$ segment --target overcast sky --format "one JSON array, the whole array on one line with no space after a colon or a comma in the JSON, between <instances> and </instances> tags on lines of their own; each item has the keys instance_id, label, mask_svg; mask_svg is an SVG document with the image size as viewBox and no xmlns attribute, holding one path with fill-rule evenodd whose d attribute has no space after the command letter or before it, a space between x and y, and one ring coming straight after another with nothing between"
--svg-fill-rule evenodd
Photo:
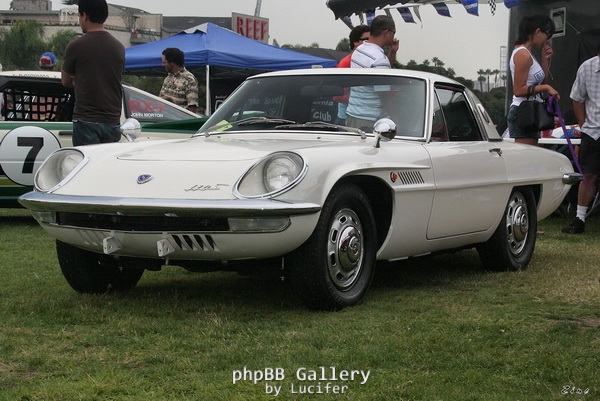
<instances>
[{"instance_id":1,"label":"overcast sky","mask_svg":"<svg viewBox=\"0 0 600 401\"><path fill-rule=\"evenodd\" d=\"M399 62L406 63L412 59L419 62L436 56L445 63L445 67L453 67L457 75L476 80L478 69L500 69L500 48L507 45L509 10L500 2L494 16L488 4L479 4L479 16L469 15L461 4L454 4L449 6L452 18L439 16L432 5L423 5L419 7L422 23L411 24L405 23L396 9L390 10L396 23L400 47L397 57ZM316 42L322 47L335 48L339 41L348 35L349 29L341 20L335 20L333 12L326 6L326 0L262 0L262 4L260 16L269 19L271 43L274 38L279 44L296 44L309 45ZM230 17L232 12L253 15L256 7L256 0L211 0L194 1L176 0L172 1L156 0L109 0L109 3L138 8L151 13L160 13L167 16L203 16ZM5 10L9 8L10 0L0 0L0 8ZM63 6L61 0L53 0L53 8L57 10ZM352 20L355 25L359 23L358 17L353 15ZM384 12L378 11L378 15Z\"/></svg>"}]
</instances>

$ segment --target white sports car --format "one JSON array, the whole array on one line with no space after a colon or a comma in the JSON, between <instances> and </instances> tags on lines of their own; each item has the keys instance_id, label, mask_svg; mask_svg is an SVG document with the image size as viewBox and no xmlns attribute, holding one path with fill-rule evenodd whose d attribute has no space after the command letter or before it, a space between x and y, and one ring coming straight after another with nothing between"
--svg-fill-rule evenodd
<instances>
[{"instance_id":1,"label":"white sports car","mask_svg":"<svg viewBox=\"0 0 600 401\"><path fill-rule=\"evenodd\" d=\"M221 269L256 269L275 261L302 300L311 308L336 309L360 303L369 288L377 260L389 261L460 248L477 247L485 270L518 270L527 267L535 248L537 221L553 213L577 178L567 157L545 149L502 141L484 108L471 91L446 77L414 71L361 69L314 69L268 73L248 78L209 119L195 136L188 139L112 144L60 149L46 159L35 177L35 191L20 197L21 204L30 209L41 226L56 239L59 264L68 282L76 291L93 293L133 288L145 270L157 270L170 263L194 271ZM347 107L346 125L335 123L338 107Z\"/></svg>"}]
</instances>

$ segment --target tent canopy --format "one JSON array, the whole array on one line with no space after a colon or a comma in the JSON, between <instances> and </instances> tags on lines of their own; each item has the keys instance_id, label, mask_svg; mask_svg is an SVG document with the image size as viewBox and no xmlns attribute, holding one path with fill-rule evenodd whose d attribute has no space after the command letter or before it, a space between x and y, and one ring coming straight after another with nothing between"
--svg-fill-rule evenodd
<instances>
[{"instance_id":1,"label":"tent canopy","mask_svg":"<svg viewBox=\"0 0 600 401\"><path fill-rule=\"evenodd\" d=\"M210 23L206 23L189 29L167 38L152 42L127 48L125 56L125 72L160 68L164 71L162 64L162 52L165 48L172 47L178 48L184 52L186 68L196 66L212 66L255 70L272 71L290 69L310 68L316 65L324 67L336 67L336 60L321 58L273 46L251 39L247 38L232 31Z\"/></svg>"},{"instance_id":2,"label":"tent canopy","mask_svg":"<svg viewBox=\"0 0 600 401\"><path fill-rule=\"evenodd\" d=\"M327 0L327 6L334 12L336 19L350 16L353 14L359 14L370 10L381 9L390 6L401 6L420 5L438 3L442 3L458 4L458 0ZM483 4L489 2L489 0L480 0L477 2ZM504 0L493 0L497 3L502 3Z\"/></svg>"},{"instance_id":3,"label":"tent canopy","mask_svg":"<svg viewBox=\"0 0 600 401\"><path fill-rule=\"evenodd\" d=\"M170 47L179 48L185 54L185 67L197 76L205 75L206 85L206 113L210 114L216 105L216 98L211 100L211 83L216 85L220 77L229 82L229 86L234 86L225 90L228 94L246 77L260 72L290 69L311 68L315 66L330 67L336 67L336 60L317 57L270 45L245 37L234 32L211 23L205 23L161 40L130 47L125 50L125 73L142 73L146 75L167 74L162 64L162 54L163 50Z\"/></svg>"}]
</instances>

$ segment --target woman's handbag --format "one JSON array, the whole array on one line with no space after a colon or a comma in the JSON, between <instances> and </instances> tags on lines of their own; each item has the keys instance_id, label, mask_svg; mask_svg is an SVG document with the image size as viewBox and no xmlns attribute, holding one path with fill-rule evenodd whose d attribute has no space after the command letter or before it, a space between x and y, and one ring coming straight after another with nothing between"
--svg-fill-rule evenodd
<instances>
[{"instance_id":1,"label":"woman's handbag","mask_svg":"<svg viewBox=\"0 0 600 401\"><path fill-rule=\"evenodd\" d=\"M537 101L534 99L529 101L529 97L533 95L533 86L529 86L527 96L527 100L522 101L517 110L517 123L520 128L527 130L542 131L555 128L554 115L547 110L548 106L546 101L542 102Z\"/></svg>"}]
</instances>

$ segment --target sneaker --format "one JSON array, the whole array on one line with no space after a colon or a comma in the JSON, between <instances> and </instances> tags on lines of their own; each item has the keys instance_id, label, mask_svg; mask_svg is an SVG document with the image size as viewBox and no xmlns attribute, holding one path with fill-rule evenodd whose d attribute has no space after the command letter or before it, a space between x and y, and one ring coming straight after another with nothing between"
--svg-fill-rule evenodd
<instances>
[{"instance_id":1,"label":"sneaker","mask_svg":"<svg viewBox=\"0 0 600 401\"><path fill-rule=\"evenodd\" d=\"M561 231L562 233L575 234L580 234L584 232L585 226L585 222L580 219L576 217L575 219L571 221L568 225L562 228Z\"/></svg>"}]
</instances>

